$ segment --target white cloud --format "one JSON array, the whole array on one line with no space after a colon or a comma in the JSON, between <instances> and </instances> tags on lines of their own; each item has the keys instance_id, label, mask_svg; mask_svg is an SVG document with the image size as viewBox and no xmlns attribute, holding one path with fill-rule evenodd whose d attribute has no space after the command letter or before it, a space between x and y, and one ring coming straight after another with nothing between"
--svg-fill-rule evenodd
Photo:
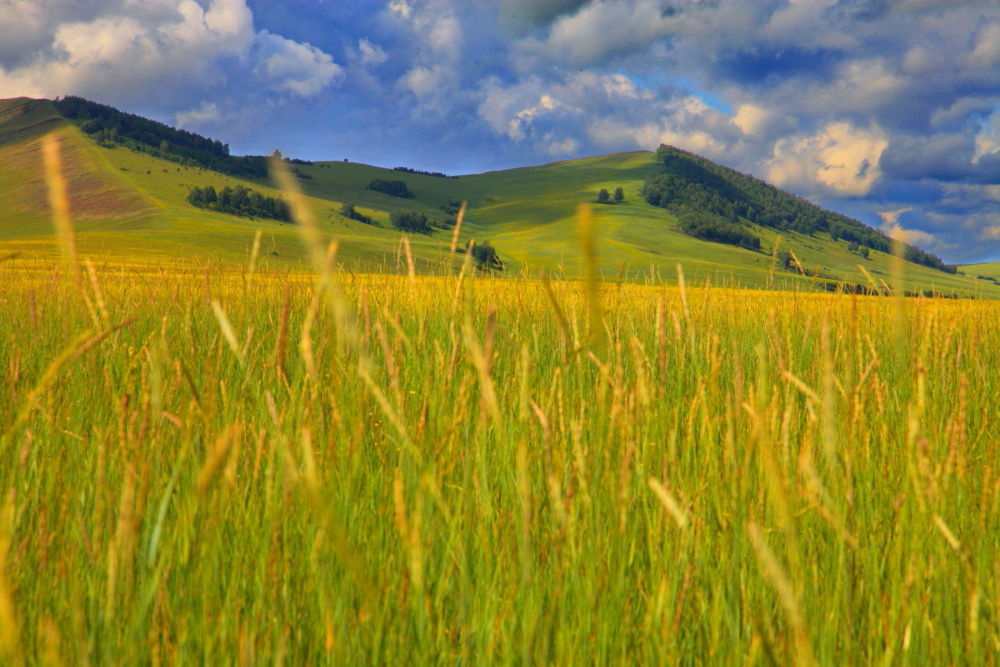
<instances>
[{"instance_id":1,"label":"white cloud","mask_svg":"<svg viewBox=\"0 0 1000 667\"><path fill-rule=\"evenodd\" d=\"M981 67L991 67L1000 64L1000 21L988 23L980 30L976 40L976 44L970 56L970 61L975 65Z\"/></svg>"},{"instance_id":2,"label":"white cloud","mask_svg":"<svg viewBox=\"0 0 1000 667\"><path fill-rule=\"evenodd\" d=\"M775 143L772 156L767 164L767 177L775 185L841 196L862 196L867 194L880 177L879 160L888 143L885 133L875 126L865 129L855 127L845 122L835 122L827 125L815 135L784 138Z\"/></svg>"},{"instance_id":3,"label":"white cloud","mask_svg":"<svg viewBox=\"0 0 1000 667\"><path fill-rule=\"evenodd\" d=\"M981 123L979 132L975 135L975 152L972 158L972 163L978 163L983 157L995 154L1000 150L1000 110L997 110L988 117Z\"/></svg>"},{"instance_id":4,"label":"white cloud","mask_svg":"<svg viewBox=\"0 0 1000 667\"><path fill-rule=\"evenodd\" d=\"M920 246L927 248L936 248L944 245L934 234L916 229L906 229L899 223L899 219L903 214L913 211L913 207L905 207L877 213L882 220L881 231L891 238L902 243Z\"/></svg>"},{"instance_id":5,"label":"white cloud","mask_svg":"<svg viewBox=\"0 0 1000 667\"><path fill-rule=\"evenodd\" d=\"M567 156L572 155L579 150L580 144L577 140L571 137L567 137L560 140L555 138L550 133L544 137L546 152L554 156Z\"/></svg>"},{"instance_id":6,"label":"white cloud","mask_svg":"<svg viewBox=\"0 0 1000 667\"><path fill-rule=\"evenodd\" d=\"M389 58L387 52L367 39L362 37L358 42L358 59L361 64L366 65L377 65L386 62Z\"/></svg>"},{"instance_id":7,"label":"white cloud","mask_svg":"<svg viewBox=\"0 0 1000 667\"><path fill-rule=\"evenodd\" d=\"M391 0L387 6L390 12L404 19L409 19L413 10L411 4L405 0Z\"/></svg>"},{"instance_id":8,"label":"white cloud","mask_svg":"<svg viewBox=\"0 0 1000 667\"><path fill-rule=\"evenodd\" d=\"M733 118L733 122L744 134L751 135L756 134L766 127L772 116L770 112L760 106L753 104L743 104L738 109Z\"/></svg>"},{"instance_id":9,"label":"white cloud","mask_svg":"<svg viewBox=\"0 0 1000 667\"><path fill-rule=\"evenodd\" d=\"M147 106L158 102L168 107L190 108L233 78L241 85L248 76L259 75L272 90L299 96L311 96L338 80L340 68L329 55L308 44L296 42L268 32L254 30L252 12L243 0L210 0L205 8L193 0L163 0L157 3L136 2L87 4L90 13L80 21L81 7L54 0L47 5L44 19L47 42L37 40L31 57L5 67L0 64L0 97L23 95L41 97L78 94L118 104Z\"/></svg>"},{"instance_id":10,"label":"white cloud","mask_svg":"<svg viewBox=\"0 0 1000 667\"><path fill-rule=\"evenodd\" d=\"M450 59L455 59L461 51L463 38L459 22L453 15L444 15L431 20L426 33L427 44L437 57L446 57Z\"/></svg>"},{"instance_id":11,"label":"white cloud","mask_svg":"<svg viewBox=\"0 0 1000 667\"><path fill-rule=\"evenodd\" d=\"M182 128L216 122L221 119L221 113L217 104L213 102L205 102L198 107L183 111L178 112L174 115L175 123L178 128Z\"/></svg>"},{"instance_id":12,"label":"white cloud","mask_svg":"<svg viewBox=\"0 0 1000 667\"><path fill-rule=\"evenodd\" d=\"M260 62L254 71L267 79L273 89L288 92L301 97L311 97L325 89L342 76L342 68L333 61L332 57L312 45L297 42L262 30L258 37L258 47L260 51Z\"/></svg>"},{"instance_id":13,"label":"white cloud","mask_svg":"<svg viewBox=\"0 0 1000 667\"><path fill-rule=\"evenodd\" d=\"M613 116L617 113L631 114L635 109L654 104L652 93L637 86L633 80L623 74L600 74L589 71L581 71L570 75L560 82L543 83L540 78L527 78L514 85L505 87L494 80L487 81L481 91L481 101L478 112L494 131L517 141L534 137L542 147L550 144L543 136L555 128L562 136L576 128L580 133L574 140L579 144L587 125L593 125L606 116Z\"/></svg>"},{"instance_id":14,"label":"white cloud","mask_svg":"<svg viewBox=\"0 0 1000 667\"><path fill-rule=\"evenodd\" d=\"M448 70L441 66L419 66L411 69L400 79L400 84L419 98L427 98L438 95L445 87L451 78Z\"/></svg>"},{"instance_id":15,"label":"white cloud","mask_svg":"<svg viewBox=\"0 0 1000 667\"><path fill-rule=\"evenodd\" d=\"M629 3L616 3L603 0L597 0L574 14L557 19L544 42L529 39L523 43L524 48L542 53L557 61L579 65L589 64L611 53L635 47L670 33L674 23L669 15L665 16L660 3L653 0L639 0Z\"/></svg>"},{"instance_id":16,"label":"white cloud","mask_svg":"<svg viewBox=\"0 0 1000 667\"><path fill-rule=\"evenodd\" d=\"M879 228L889 237L899 242L926 248L934 248L942 244L934 234L914 229L907 229L903 227L897 222L888 223L884 222Z\"/></svg>"},{"instance_id":17,"label":"white cloud","mask_svg":"<svg viewBox=\"0 0 1000 667\"><path fill-rule=\"evenodd\" d=\"M1000 225L992 225L984 228L980 236L981 240L992 241L1000 241Z\"/></svg>"}]
</instances>

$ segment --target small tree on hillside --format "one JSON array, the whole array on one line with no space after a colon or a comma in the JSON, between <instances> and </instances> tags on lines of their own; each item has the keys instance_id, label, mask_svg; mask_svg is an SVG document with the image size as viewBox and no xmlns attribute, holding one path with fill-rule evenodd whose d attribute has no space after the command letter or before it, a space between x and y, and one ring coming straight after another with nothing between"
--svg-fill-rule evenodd
<instances>
[{"instance_id":1,"label":"small tree on hillside","mask_svg":"<svg viewBox=\"0 0 1000 667\"><path fill-rule=\"evenodd\" d=\"M616 187L614 191L613 198L613 202L616 204L621 203L624 199L624 192L622 187Z\"/></svg>"},{"instance_id":2,"label":"small tree on hillside","mask_svg":"<svg viewBox=\"0 0 1000 667\"><path fill-rule=\"evenodd\" d=\"M599 192L597 199L599 203L608 203L610 196L607 190L602 188Z\"/></svg>"},{"instance_id":3,"label":"small tree on hillside","mask_svg":"<svg viewBox=\"0 0 1000 667\"><path fill-rule=\"evenodd\" d=\"M408 210L397 210L390 213L390 221L393 227L399 230L408 232L428 234L432 231L425 214L416 211Z\"/></svg>"},{"instance_id":4,"label":"small tree on hillside","mask_svg":"<svg viewBox=\"0 0 1000 667\"><path fill-rule=\"evenodd\" d=\"M472 245L471 254L476 263L477 267L482 270L488 269L503 270L504 266L497 253L495 247L488 241L483 242L485 243ZM469 253L470 242L466 241L464 252Z\"/></svg>"},{"instance_id":5,"label":"small tree on hillside","mask_svg":"<svg viewBox=\"0 0 1000 667\"><path fill-rule=\"evenodd\" d=\"M777 255L777 262L780 267L785 270L790 270L793 266L793 258L791 253L787 250L781 250Z\"/></svg>"}]
</instances>

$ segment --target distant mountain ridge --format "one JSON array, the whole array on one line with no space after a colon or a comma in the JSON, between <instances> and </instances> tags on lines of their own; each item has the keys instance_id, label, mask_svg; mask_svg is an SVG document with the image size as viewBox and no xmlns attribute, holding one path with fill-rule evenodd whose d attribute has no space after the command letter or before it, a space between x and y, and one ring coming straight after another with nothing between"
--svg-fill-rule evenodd
<instances>
[{"instance_id":1,"label":"distant mountain ridge","mask_svg":"<svg viewBox=\"0 0 1000 667\"><path fill-rule=\"evenodd\" d=\"M849 217L827 210L754 177L720 165L699 156L672 146L660 145L655 157L664 167L663 172L646 180L642 193L650 204L668 209L683 218L695 212L708 213L721 219L715 225L739 225L745 221L780 231L792 231L811 236L819 232L828 233L833 240L844 240L858 246L887 253L892 251L892 240L883 233ZM903 244L905 260L949 273L956 273L957 267L947 265L938 257L908 244Z\"/></svg>"},{"instance_id":2,"label":"distant mountain ridge","mask_svg":"<svg viewBox=\"0 0 1000 667\"><path fill-rule=\"evenodd\" d=\"M453 220L462 201L469 203L457 247L490 243L508 275L582 276L577 240L577 210L588 203L599 239L598 263L604 277L631 280L671 280L681 265L687 281L759 288L843 290L888 293L895 276L889 240L880 232L696 155L666 146L657 151L634 151L447 178L407 167L383 168L342 160L313 162L286 158L325 236L339 241L338 261L360 272L398 271L401 230L394 228L393 218L427 219L426 229L409 237L417 270L442 271L456 260L451 248ZM243 263L259 231L267 245L267 261L304 267L306 258L295 226L269 217L267 206L229 206L198 194L245 193L248 203L279 203L285 193L274 187L263 156L232 156L222 142L80 98L41 100L19 98L0 101L0 251L33 256L58 254L48 210L41 156L41 137L52 133L60 138L73 217L81 252L140 262L204 262L207 256ZM919 249L909 247L904 282L907 293L1000 297L1000 283L943 271ZM412 197L401 198L374 188L381 181L401 181Z\"/></svg>"},{"instance_id":3,"label":"distant mountain ridge","mask_svg":"<svg viewBox=\"0 0 1000 667\"><path fill-rule=\"evenodd\" d=\"M173 128L165 124L119 110L113 107L74 96L67 96L53 101L58 112L76 124L99 143L110 144L121 143L155 156L188 165L193 165L231 175L246 178L265 178L268 174L266 157L262 156L231 156L228 144L188 131Z\"/></svg>"}]
</instances>

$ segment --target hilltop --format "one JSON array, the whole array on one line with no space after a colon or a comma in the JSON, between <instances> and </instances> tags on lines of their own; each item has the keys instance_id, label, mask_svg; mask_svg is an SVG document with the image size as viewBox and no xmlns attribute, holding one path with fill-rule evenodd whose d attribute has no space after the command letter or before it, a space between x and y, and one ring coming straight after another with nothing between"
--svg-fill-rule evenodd
<instances>
[{"instance_id":1,"label":"hilltop","mask_svg":"<svg viewBox=\"0 0 1000 667\"><path fill-rule=\"evenodd\" d=\"M854 286L892 284L892 259L886 237L868 227L691 154L664 146L658 152L636 151L456 177L337 161L323 162L289 161L326 235L340 240L339 260L355 271L398 271L400 234L389 221L393 212L412 211L425 215L433 231L409 236L418 270L433 271L448 265L452 226L459 201L469 202L460 241L491 242L505 264L504 275L537 275L541 270L569 277L579 275L575 216L578 205L592 203L602 272L609 278L674 280L679 263L689 281L754 287L829 288L838 282ZM265 261L299 267L303 255L294 224L192 205L188 199L193 188L246 188L264 199L283 197L267 176L262 156L232 156L224 143L76 98L55 101L18 98L0 103L0 252L19 251L30 257L54 254L39 148L42 135L55 132L62 141L73 216L81 252L111 261L136 263L169 261L196 265L210 259L244 262L257 230L262 231ZM928 254L911 247L904 267L908 291L1000 296L1000 285L956 272ZM374 181L403 182L410 196L401 197L370 187ZM745 243L721 243L705 240L740 229ZM597 203L600 190L623 192L621 203ZM356 219L340 214L352 203Z\"/></svg>"}]
</instances>

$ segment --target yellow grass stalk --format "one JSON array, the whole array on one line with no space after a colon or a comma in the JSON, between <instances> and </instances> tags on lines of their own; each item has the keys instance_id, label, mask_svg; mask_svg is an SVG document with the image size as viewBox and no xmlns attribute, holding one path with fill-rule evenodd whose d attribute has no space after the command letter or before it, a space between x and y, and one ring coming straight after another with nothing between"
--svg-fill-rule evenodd
<instances>
[{"instance_id":1,"label":"yellow grass stalk","mask_svg":"<svg viewBox=\"0 0 1000 667\"><path fill-rule=\"evenodd\" d=\"M12 493L5 499L3 507L0 511L0 656L4 656L13 664L23 664L23 659L20 637L21 633L13 596L6 574L9 550L13 536L14 518L14 498Z\"/></svg>"},{"instance_id":2,"label":"yellow grass stalk","mask_svg":"<svg viewBox=\"0 0 1000 667\"><path fill-rule=\"evenodd\" d=\"M393 487L394 514L398 531L406 549L408 570L415 594L415 599L418 605L423 603L422 599L423 587L423 552L420 536L422 505L419 494L412 514L407 511L405 491L401 469L397 467L394 474Z\"/></svg>"},{"instance_id":3,"label":"yellow grass stalk","mask_svg":"<svg viewBox=\"0 0 1000 667\"><path fill-rule=\"evenodd\" d=\"M223 335L227 343L242 365L245 360L242 347L239 342L228 318L224 310L218 301L213 299L211 303L216 318L219 324Z\"/></svg>"},{"instance_id":4,"label":"yellow grass stalk","mask_svg":"<svg viewBox=\"0 0 1000 667\"><path fill-rule=\"evenodd\" d=\"M681 505L671 493L663 486L661 482L654 477L648 478L648 486L661 503L669 516L672 518L679 528L683 529L687 527L689 523L689 519L686 512Z\"/></svg>"},{"instance_id":5,"label":"yellow grass stalk","mask_svg":"<svg viewBox=\"0 0 1000 667\"><path fill-rule=\"evenodd\" d=\"M312 299L302 326L299 343L299 350L306 367L307 376L314 381L318 381L318 374L313 354L312 337L312 327L317 317L319 306L320 292L317 291Z\"/></svg>"},{"instance_id":6,"label":"yellow grass stalk","mask_svg":"<svg viewBox=\"0 0 1000 667\"><path fill-rule=\"evenodd\" d=\"M542 273L542 282L543 288L555 313L558 324L564 335L567 349L571 353L574 346L574 342L569 323L554 293L547 274Z\"/></svg>"},{"instance_id":7,"label":"yellow grass stalk","mask_svg":"<svg viewBox=\"0 0 1000 667\"><path fill-rule=\"evenodd\" d=\"M795 264L801 275L806 275L806 272L803 266L793 251L789 250L789 252Z\"/></svg>"},{"instance_id":8,"label":"yellow grass stalk","mask_svg":"<svg viewBox=\"0 0 1000 667\"><path fill-rule=\"evenodd\" d=\"M110 323L110 319L105 298L99 284L95 268L89 258L85 258L84 262L89 280L94 294L97 311L100 316L100 326L107 327Z\"/></svg>"},{"instance_id":9,"label":"yellow grass stalk","mask_svg":"<svg viewBox=\"0 0 1000 667\"><path fill-rule=\"evenodd\" d=\"M239 422L234 422L225 428L217 438L197 477L196 486L198 494L203 494L209 489L228 458L229 453L234 441L238 435L240 427Z\"/></svg>"},{"instance_id":10,"label":"yellow grass stalk","mask_svg":"<svg viewBox=\"0 0 1000 667\"><path fill-rule=\"evenodd\" d=\"M472 258L472 251L475 242L473 238L469 243L469 249L465 254L461 268L457 277L455 291L453 301L453 311L458 308L466 274L471 266Z\"/></svg>"},{"instance_id":11,"label":"yellow grass stalk","mask_svg":"<svg viewBox=\"0 0 1000 667\"><path fill-rule=\"evenodd\" d=\"M450 256L455 254L457 247L460 233L466 209L467 202L463 201L461 205L460 209L456 218L456 222L451 241L450 248Z\"/></svg>"},{"instance_id":12,"label":"yellow grass stalk","mask_svg":"<svg viewBox=\"0 0 1000 667\"><path fill-rule=\"evenodd\" d=\"M812 665L816 664L799 600L791 582L777 558L768 545L766 539L758 525L752 521L747 525L750 540L765 575L775 589L792 631L795 648L793 659L796 665Z\"/></svg>"},{"instance_id":13,"label":"yellow grass stalk","mask_svg":"<svg viewBox=\"0 0 1000 667\"><path fill-rule=\"evenodd\" d=\"M382 390L372 378L367 369L362 365L359 369L359 375L367 387L372 393L380 407L401 438L406 449L412 453L418 462L422 461L422 455L413 445L405 425L396 412Z\"/></svg>"},{"instance_id":14,"label":"yellow grass stalk","mask_svg":"<svg viewBox=\"0 0 1000 667\"><path fill-rule=\"evenodd\" d=\"M812 389L802 380L787 370L782 370L781 373L783 378L785 379L798 389L807 397L817 405L821 404L821 400L817 393Z\"/></svg>"},{"instance_id":15,"label":"yellow grass stalk","mask_svg":"<svg viewBox=\"0 0 1000 667\"><path fill-rule=\"evenodd\" d=\"M686 320L690 321L690 312L688 302L685 279L683 269L681 264L677 262L676 267L678 286L680 293L684 315Z\"/></svg>"},{"instance_id":16,"label":"yellow grass stalk","mask_svg":"<svg viewBox=\"0 0 1000 667\"><path fill-rule=\"evenodd\" d=\"M48 197L55 229L64 258L69 262L75 279L79 282L81 277L79 267L73 227L70 216L69 200L62 168L61 149L59 139L50 133L42 139L42 149L46 180L48 188Z\"/></svg>"},{"instance_id":17,"label":"yellow grass stalk","mask_svg":"<svg viewBox=\"0 0 1000 667\"><path fill-rule=\"evenodd\" d=\"M274 356L274 362L279 380L283 381L287 380L287 374L285 368L285 361L288 333L288 325L291 302L291 285L286 284L284 290L283 301L278 334L276 341Z\"/></svg>"},{"instance_id":18,"label":"yellow grass stalk","mask_svg":"<svg viewBox=\"0 0 1000 667\"><path fill-rule=\"evenodd\" d=\"M936 527L943 536L953 550L960 552L961 548L961 543L948 526L940 515L934 514L933 520Z\"/></svg>"},{"instance_id":19,"label":"yellow grass stalk","mask_svg":"<svg viewBox=\"0 0 1000 667\"><path fill-rule=\"evenodd\" d=\"M500 415L499 406L493 381L490 372L490 366L485 354L474 334L471 324L467 319L463 326L464 341L470 357L477 371L480 382L482 406L495 422L500 422Z\"/></svg>"},{"instance_id":20,"label":"yellow grass stalk","mask_svg":"<svg viewBox=\"0 0 1000 667\"><path fill-rule=\"evenodd\" d=\"M385 329L380 322L376 322L374 326L377 335L383 352L383 356L390 381L390 385L397 399L397 409L402 411L403 407L403 396L401 391L398 368L396 364L389 339Z\"/></svg>"},{"instance_id":21,"label":"yellow grass stalk","mask_svg":"<svg viewBox=\"0 0 1000 667\"><path fill-rule=\"evenodd\" d=\"M119 504L117 525L114 535L108 546L108 564L106 613L109 618L114 618L118 601L119 579L128 584L132 578L132 570L128 561L132 558L135 546L135 488L136 474L130 465L125 472Z\"/></svg>"},{"instance_id":22,"label":"yellow grass stalk","mask_svg":"<svg viewBox=\"0 0 1000 667\"><path fill-rule=\"evenodd\" d=\"M262 231L258 229L255 235L247 270L248 277L252 277L255 272L260 250L261 244Z\"/></svg>"},{"instance_id":23,"label":"yellow grass stalk","mask_svg":"<svg viewBox=\"0 0 1000 667\"><path fill-rule=\"evenodd\" d=\"M577 232L580 245L582 266L584 278L584 293L588 314L588 335L591 345L602 352L606 344L603 320L603 309L600 292L600 278L597 260L595 234L591 209L589 205L583 204L578 207L577 214Z\"/></svg>"},{"instance_id":24,"label":"yellow grass stalk","mask_svg":"<svg viewBox=\"0 0 1000 667\"><path fill-rule=\"evenodd\" d=\"M874 278L870 272L862 265L858 263L857 267L863 274L875 293L878 293L879 289Z\"/></svg>"},{"instance_id":25,"label":"yellow grass stalk","mask_svg":"<svg viewBox=\"0 0 1000 667\"><path fill-rule=\"evenodd\" d=\"M325 246L322 235L304 195L286 163L279 156L273 156L270 161L270 170L278 184L288 198L294 219L304 245L309 253L315 270L320 275L326 278L330 269L326 261Z\"/></svg>"},{"instance_id":26,"label":"yellow grass stalk","mask_svg":"<svg viewBox=\"0 0 1000 667\"><path fill-rule=\"evenodd\" d=\"M409 282L411 288L415 289L416 285L415 266L408 235L402 235L402 243L407 261Z\"/></svg>"}]
</instances>

